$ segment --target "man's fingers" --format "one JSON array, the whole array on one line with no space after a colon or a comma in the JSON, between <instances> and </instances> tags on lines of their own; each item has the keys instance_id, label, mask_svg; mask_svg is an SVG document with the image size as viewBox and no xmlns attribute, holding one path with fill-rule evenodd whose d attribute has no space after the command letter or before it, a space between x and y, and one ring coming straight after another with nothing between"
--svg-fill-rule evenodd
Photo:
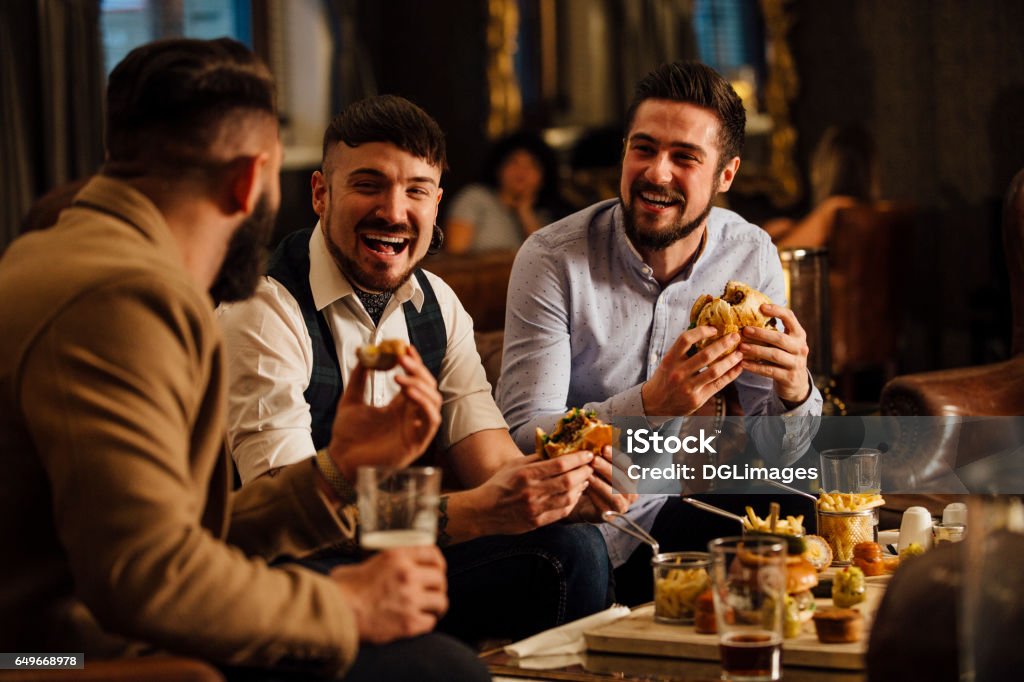
<instances>
[{"instance_id":1,"label":"man's fingers","mask_svg":"<svg viewBox=\"0 0 1024 682\"><path fill-rule=\"evenodd\" d=\"M398 357L399 364L406 372L410 376L415 376L433 384L436 386L436 380L429 370L424 364L421 357L415 347L409 345L407 354Z\"/></svg>"},{"instance_id":2,"label":"man's fingers","mask_svg":"<svg viewBox=\"0 0 1024 682\"><path fill-rule=\"evenodd\" d=\"M339 402L339 408L341 404L362 404L364 400L365 387L369 370L360 363L357 362L345 383L345 390Z\"/></svg>"},{"instance_id":3,"label":"man's fingers","mask_svg":"<svg viewBox=\"0 0 1024 682\"><path fill-rule=\"evenodd\" d=\"M557 476L589 464L594 458L593 452L582 450L549 459L536 461L527 465L531 474L539 478L545 478Z\"/></svg>"},{"instance_id":4,"label":"man's fingers","mask_svg":"<svg viewBox=\"0 0 1024 682\"><path fill-rule=\"evenodd\" d=\"M684 368L691 374L695 374L704 368L709 366L715 361L729 357L727 353L735 348L741 341L741 336L737 333L731 333L709 344L703 349L687 360Z\"/></svg>"},{"instance_id":5,"label":"man's fingers","mask_svg":"<svg viewBox=\"0 0 1024 682\"><path fill-rule=\"evenodd\" d=\"M412 560L421 566L430 567L434 567L443 573L446 568L446 562L442 553L436 546L422 546L405 548L399 551L407 552Z\"/></svg>"},{"instance_id":6,"label":"man's fingers","mask_svg":"<svg viewBox=\"0 0 1024 682\"><path fill-rule=\"evenodd\" d=\"M686 355L690 348L696 343L705 339L713 337L717 333L717 329L707 325L692 328L679 335L664 357L673 361L681 361L686 359Z\"/></svg>"},{"instance_id":7,"label":"man's fingers","mask_svg":"<svg viewBox=\"0 0 1024 682\"><path fill-rule=\"evenodd\" d=\"M705 391L707 396L705 400L716 394L739 377L747 366L747 362L742 362L730 368L727 372L705 386L703 390Z\"/></svg>"},{"instance_id":8,"label":"man's fingers","mask_svg":"<svg viewBox=\"0 0 1024 682\"><path fill-rule=\"evenodd\" d=\"M443 398L437 390L436 385L426 382L419 378L407 376L396 375L395 380L402 388L402 392L407 393L412 390L416 390L434 407L439 409L443 403Z\"/></svg>"},{"instance_id":9,"label":"man's fingers","mask_svg":"<svg viewBox=\"0 0 1024 682\"><path fill-rule=\"evenodd\" d=\"M764 314L781 319L786 331L786 335L799 336L806 336L806 332L800 323L793 310L785 307L772 304L763 304L760 311Z\"/></svg>"},{"instance_id":10,"label":"man's fingers","mask_svg":"<svg viewBox=\"0 0 1024 682\"><path fill-rule=\"evenodd\" d=\"M770 346L756 346L749 344L741 344L740 348L744 354L744 357L748 363L755 362L770 363L784 368L791 369L796 367L795 355L782 349Z\"/></svg>"}]
</instances>

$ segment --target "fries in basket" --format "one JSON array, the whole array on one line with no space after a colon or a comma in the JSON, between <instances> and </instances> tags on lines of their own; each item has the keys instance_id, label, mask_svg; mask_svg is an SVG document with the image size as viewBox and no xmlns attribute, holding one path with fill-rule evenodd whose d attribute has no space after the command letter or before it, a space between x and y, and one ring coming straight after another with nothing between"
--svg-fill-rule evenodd
<instances>
[{"instance_id":1,"label":"fries in basket","mask_svg":"<svg viewBox=\"0 0 1024 682\"><path fill-rule=\"evenodd\" d=\"M818 517L818 534L826 539L833 551L833 565L848 565L852 560L854 546L861 542L872 542L875 538L874 532L877 521L876 514L866 513L886 503L881 495L876 493L856 493L822 492L817 503Z\"/></svg>"},{"instance_id":2,"label":"fries in basket","mask_svg":"<svg viewBox=\"0 0 1024 682\"><path fill-rule=\"evenodd\" d=\"M836 512L854 512L863 511L884 505L885 501L879 493L844 493L834 492L830 493L822 492L818 502L819 511Z\"/></svg>"}]
</instances>

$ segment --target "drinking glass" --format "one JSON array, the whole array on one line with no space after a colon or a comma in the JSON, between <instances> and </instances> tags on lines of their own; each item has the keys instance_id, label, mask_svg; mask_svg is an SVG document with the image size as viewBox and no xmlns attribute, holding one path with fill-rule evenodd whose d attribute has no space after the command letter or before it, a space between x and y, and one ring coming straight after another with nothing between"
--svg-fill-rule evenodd
<instances>
[{"instance_id":1,"label":"drinking glass","mask_svg":"<svg viewBox=\"0 0 1024 682\"><path fill-rule=\"evenodd\" d=\"M786 582L785 568L786 544L769 538L729 537L716 539L708 544L712 559L712 586L718 630L723 679L738 682L757 682L781 679L781 652L783 636L783 611Z\"/></svg>"},{"instance_id":2,"label":"drinking glass","mask_svg":"<svg viewBox=\"0 0 1024 682\"><path fill-rule=\"evenodd\" d=\"M878 449L864 448L841 448L822 451L820 456L822 485L822 490L826 492L859 493L879 493L881 489L881 453Z\"/></svg>"},{"instance_id":3,"label":"drinking glass","mask_svg":"<svg viewBox=\"0 0 1024 682\"><path fill-rule=\"evenodd\" d=\"M403 469L384 467L363 466L357 469L357 490L360 524L360 544L364 549L374 551L397 547L433 545L436 541L441 470L433 467L411 467Z\"/></svg>"}]
</instances>

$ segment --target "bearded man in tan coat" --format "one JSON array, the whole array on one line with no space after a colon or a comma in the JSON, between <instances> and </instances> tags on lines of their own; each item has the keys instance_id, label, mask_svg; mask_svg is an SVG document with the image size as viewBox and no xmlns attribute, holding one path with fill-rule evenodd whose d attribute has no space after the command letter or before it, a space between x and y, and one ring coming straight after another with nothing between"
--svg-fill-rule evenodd
<instances>
[{"instance_id":1,"label":"bearded man in tan coat","mask_svg":"<svg viewBox=\"0 0 1024 682\"><path fill-rule=\"evenodd\" d=\"M266 68L239 42L176 39L143 46L131 52L109 77L106 164L52 228L15 241L0 263L0 437L0 544L8 550L0 566L0 651L84 652L88 662L161 650L205 659L228 670L296 671L355 679L479 679L487 676L468 649L440 635L403 639L429 632L447 607L444 561L436 547L396 549L322 575L297 567L271 567L267 562L307 555L350 537L351 480L359 464L405 465L422 453L438 428L440 399L434 380L414 352L401 358L400 392L385 408L362 404L365 374L357 374L340 402L330 443L321 454L281 469L232 496L230 463L223 451L225 390L222 343L211 300L238 300L252 293L279 200L280 146L272 80Z\"/></svg>"}]
</instances>

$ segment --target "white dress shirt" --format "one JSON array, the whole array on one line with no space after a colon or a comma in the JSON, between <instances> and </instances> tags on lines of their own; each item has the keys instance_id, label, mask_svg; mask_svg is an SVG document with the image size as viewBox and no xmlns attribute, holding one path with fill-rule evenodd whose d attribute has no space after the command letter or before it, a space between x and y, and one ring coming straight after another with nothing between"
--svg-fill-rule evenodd
<instances>
[{"instance_id":1,"label":"white dress shirt","mask_svg":"<svg viewBox=\"0 0 1024 682\"><path fill-rule=\"evenodd\" d=\"M313 456L310 409L303 395L311 378L313 358L311 340L296 299L278 281L264 276L254 296L246 301L223 305L217 310L225 335L229 381L229 403L227 445L237 465L243 484L269 470ZM447 334L447 348L438 382L443 399L440 433L442 447L447 448L475 432L507 426L493 400L475 344L472 320L448 285L432 273L427 274L438 301ZM328 250L319 222L310 239L310 283L315 306L325 314L345 378L357 364L356 347L390 338L409 340L403 304L410 300L419 311L424 301L424 293L415 277L411 277L393 293L377 326L373 324L348 279L341 273ZM400 390L392 375L403 370L399 369L370 372L365 400L376 406L386 405Z\"/></svg>"}]
</instances>

